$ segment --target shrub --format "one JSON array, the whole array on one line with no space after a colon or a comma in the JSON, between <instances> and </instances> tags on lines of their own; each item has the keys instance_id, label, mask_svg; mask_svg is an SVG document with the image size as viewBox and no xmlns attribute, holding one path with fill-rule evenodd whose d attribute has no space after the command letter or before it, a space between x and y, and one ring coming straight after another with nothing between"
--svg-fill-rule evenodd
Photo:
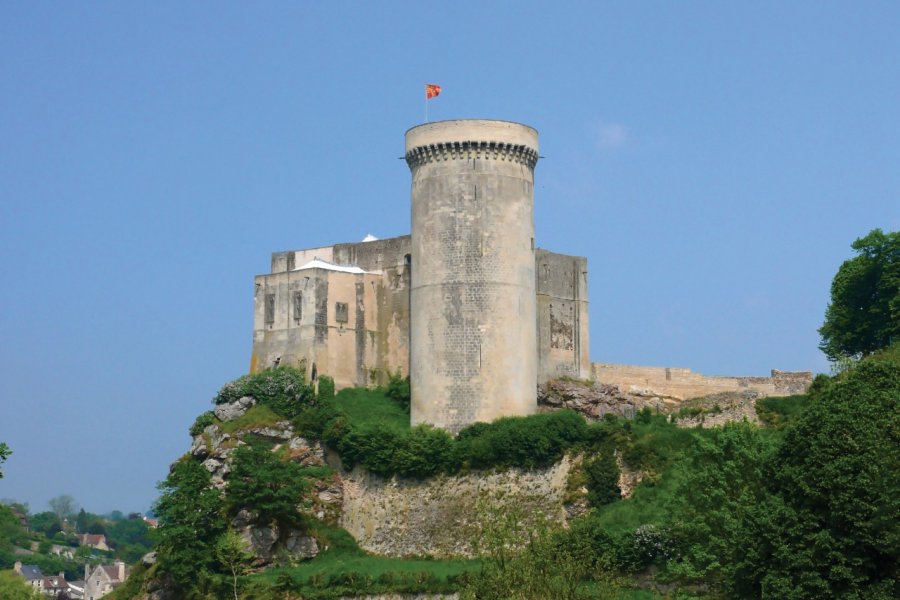
<instances>
[{"instance_id":1,"label":"shrub","mask_svg":"<svg viewBox=\"0 0 900 600\"><path fill-rule=\"evenodd\" d=\"M524 417L504 417L490 424L475 424L461 431L457 440L457 455L459 463L475 468L487 468L497 466L517 466L527 468L545 467L559 460L566 450L586 440L587 426L583 418L573 411L563 410L555 412Z\"/></svg>"},{"instance_id":2,"label":"shrub","mask_svg":"<svg viewBox=\"0 0 900 600\"><path fill-rule=\"evenodd\" d=\"M591 506L596 508L621 499L621 491L618 484L620 472L613 452L605 451L592 460L585 463L584 467L586 478L586 486L588 490L588 499Z\"/></svg>"},{"instance_id":3,"label":"shrub","mask_svg":"<svg viewBox=\"0 0 900 600\"><path fill-rule=\"evenodd\" d=\"M453 450L454 440L448 432L425 425L420 425L412 429L408 435L404 436L403 443L398 446L394 459L396 470L399 474L415 478L426 478L441 472L454 472L458 467Z\"/></svg>"},{"instance_id":4,"label":"shrub","mask_svg":"<svg viewBox=\"0 0 900 600\"><path fill-rule=\"evenodd\" d=\"M387 397L397 403L407 411L409 411L411 398L410 385L410 381L409 377L402 377L398 370L396 373L389 375L389 380L386 391Z\"/></svg>"},{"instance_id":5,"label":"shrub","mask_svg":"<svg viewBox=\"0 0 900 600\"><path fill-rule=\"evenodd\" d=\"M335 386L333 378L323 375L318 378L318 394L317 398L320 403L333 401L335 396Z\"/></svg>"},{"instance_id":6,"label":"shrub","mask_svg":"<svg viewBox=\"0 0 900 600\"><path fill-rule=\"evenodd\" d=\"M261 405L267 406L279 414L288 418L296 416L304 406L316 404L312 386L307 383L304 372L288 365L243 376L223 386L212 400L216 405L233 402L245 396L252 396Z\"/></svg>"},{"instance_id":7,"label":"shrub","mask_svg":"<svg viewBox=\"0 0 900 600\"><path fill-rule=\"evenodd\" d=\"M200 435L207 426L214 424L216 418L213 411L206 411L198 416L193 424L189 429L190 435L195 436Z\"/></svg>"}]
</instances>

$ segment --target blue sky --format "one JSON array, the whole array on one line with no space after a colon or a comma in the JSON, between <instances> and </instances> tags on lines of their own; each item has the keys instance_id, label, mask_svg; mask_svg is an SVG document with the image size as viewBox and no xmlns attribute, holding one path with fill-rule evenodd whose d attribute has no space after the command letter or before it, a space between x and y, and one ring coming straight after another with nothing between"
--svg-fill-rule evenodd
<instances>
[{"instance_id":1,"label":"blue sky","mask_svg":"<svg viewBox=\"0 0 900 600\"><path fill-rule=\"evenodd\" d=\"M449 3L5 2L0 10L0 436L15 452L4 468L0 494L45 511L47 499L66 492L92 512L147 510L170 463L189 448L187 429L221 384L245 372L250 362L253 275L266 272L271 251L408 233L409 172L401 157L404 130L423 121L423 84L440 83L445 91L428 105L430 119L495 118L523 122L540 130L542 159L536 173L536 227L539 246L589 258L592 360L685 368L709 374L765 375L771 368L828 371L817 344L832 275L851 252L849 244L875 227L900 230L900 5L893 2L793 2Z\"/></svg>"}]
</instances>

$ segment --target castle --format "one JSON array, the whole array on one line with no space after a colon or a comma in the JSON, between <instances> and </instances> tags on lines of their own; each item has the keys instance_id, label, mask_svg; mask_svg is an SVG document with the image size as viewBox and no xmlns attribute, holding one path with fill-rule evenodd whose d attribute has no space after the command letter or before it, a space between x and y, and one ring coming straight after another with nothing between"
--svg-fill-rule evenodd
<instances>
[{"instance_id":1,"label":"castle","mask_svg":"<svg viewBox=\"0 0 900 600\"><path fill-rule=\"evenodd\" d=\"M312 379L318 372L333 377L337 388L385 383L390 373L410 374L413 424L428 423L456 432L471 423L536 412L536 387L554 378L568 377L652 388L652 393L682 397L751 387L764 395L797 392L806 387L812 374L773 372L771 378L706 378L684 369L633 367L589 362L587 259L557 253L535 247L533 213L534 170L539 157L537 131L522 124L492 120L455 120L422 124L407 131L405 159L412 173L412 235L383 239L368 236L361 242L273 253L270 273L255 277L252 372L280 364L305 365Z\"/></svg>"}]
</instances>

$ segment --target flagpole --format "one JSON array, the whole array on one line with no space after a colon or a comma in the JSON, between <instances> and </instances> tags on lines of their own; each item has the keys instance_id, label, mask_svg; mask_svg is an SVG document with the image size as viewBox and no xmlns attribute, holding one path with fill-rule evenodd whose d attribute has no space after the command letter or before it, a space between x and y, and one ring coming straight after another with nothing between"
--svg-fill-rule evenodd
<instances>
[{"instance_id":1,"label":"flagpole","mask_svg":"<svg viewBox=\"0 0 900 600\"><path fill-rule=\"evenodd\" d=\"M427 124L428 120L428 113L427 109L428 105L428 96L426 91L424 103L425 101L425 121Z\"/></svg>"}]
</instances>

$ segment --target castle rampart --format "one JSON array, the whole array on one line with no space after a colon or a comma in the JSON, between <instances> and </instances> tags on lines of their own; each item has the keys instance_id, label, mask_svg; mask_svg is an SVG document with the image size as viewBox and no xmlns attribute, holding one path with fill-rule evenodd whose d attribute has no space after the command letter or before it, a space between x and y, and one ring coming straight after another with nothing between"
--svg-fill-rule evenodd
<instances>
[{"instance_id":1,"label":"castle rampart","mask_svg":"<svg viewBox=\"0 0 900 600\"><path fill-rule=\"evenodd\" d=\"M755 392L760 396L785 396L803 393L807 390L812 382L812 372L795 372L772 370L771 377L708 376L693 372L689 369L668 367L652 367L603 363L596 362L591 365L591 378L600 383L615 385L625 392L643 395L669 397L678 400L696 398L724 392L739 392L747 390Z\"/></svg>"}]
</instances>

